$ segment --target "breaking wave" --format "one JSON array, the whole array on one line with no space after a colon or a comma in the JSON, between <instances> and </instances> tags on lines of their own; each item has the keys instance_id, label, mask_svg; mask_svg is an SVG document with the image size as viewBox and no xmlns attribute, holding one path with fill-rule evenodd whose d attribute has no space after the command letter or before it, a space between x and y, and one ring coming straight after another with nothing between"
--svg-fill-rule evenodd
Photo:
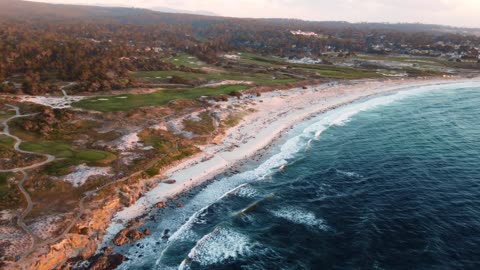
<instances>
[{"instance_id":1,"label":"breaking wave","mask_svg":"<svg viewBox=\"0 0 480 270\"><path fill-rule=\"evenodd\" d=\"M292 207L288 207L284 208L270 211L270 213L276 217L284 219L296 224L301 224L313 228L322 230L327 231L329 228L324 220L315 216L315 214L309 211L298 208Z\"/></svg>"},{"instance_id":2,"label":"breaking wave","mask_svg":"<svg viewBox=\"0 0 480 270\"><path fill-rule=\"evenodd\" d=\"M216 227L212 232L206 235L199 240L196 245L192 248L187 257L180 265L179 270L189 269L189 264L195 262L202 266L206 266L224 262L225 260L234 259L240 256L248 256L251 251L251 245L247 236L228 228Z\"/></svg>"}]
</instances>

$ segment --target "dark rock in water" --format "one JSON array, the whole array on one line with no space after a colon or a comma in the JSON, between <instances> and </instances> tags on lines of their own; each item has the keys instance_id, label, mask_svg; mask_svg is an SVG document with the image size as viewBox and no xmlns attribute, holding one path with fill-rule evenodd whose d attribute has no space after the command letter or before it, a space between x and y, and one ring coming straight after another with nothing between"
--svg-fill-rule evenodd
<instances>
[{"instance_id":1,"label":"dark rock in water","mask_svg":"<svg viewBox=\"0 0 480 270\"><path fill-rule=\"evenodd\" d=\"M135 242L143 238L144 238L144 234L141 232L135 229L131 229L127 234L128 237L134 242Z\"/></svg>"},{"instance_id":2,"label":"dark rock in water","mask_svg":"<svg viewBox=\"0 0 480 270\"><path fill-rule=\"evenodd\" d=\"M126 244L130 243L130 239L126 236L127 230L128 229L124 229L117 234L113 240L113 243L117 246L122 246Z\"/></svg>"},{"instance_id":3,"label":"dark rock in water","mask_svg":"<svg viewBox=\"0 0 480 270\"><path fill-rule=\"evenodd\" d=\"M138 227L143 225L144 223L144 222L138 219L134 219L136 220L132 220L127 223L126 227Z\"/></svg>"},{"instance_id":4,"label":"dark rock in water","mask_svg":"<svg viewBox=\"0 0 480 270\"><path fill-rule=\"evenodd\" d=\"M151 231L147 228L146 228L143 233L145 234L143 235L150 235L151 233Z\"/></svg>"},{"instance_id":5,"label":"dark rock in water","mask_svg":"<svg viewBox=\"0 0 480 270\"><path fill-rule=\"evenodd\" d=\"M106 255L102 254L98 254L91 258L89 267L86 269L91 270L111 270L115 269L123 262L127 260L127 258L122 255L118 254Z\"/></svg>"},{"instance_id":6,"label":"dark rock in water","mask_svg":"<svg viewBox=\"0 0 480 270\"><path fill-rule=\"evenodd\" d=\"M109 246L107 248L106 246L103 250L103 253L106 255L111 255L115 253L113 248Z\"/></svg>"},{"instance_id":7,"label":"dark rock in water","mask_svg":"<svg viewBox=\"0 0 480 270\"><path fill-rule=\"evenodd\" d=\"M113 243L118 246L120 246L134 242L135 242L143 238L144 238L145 235L141 232L134 228L126 228L121 231L117 234L113 240Z\"/></svg>"},{"instance_id":8,"label":"dark rock in water","mask_svg":"<svg viewBox=\"0 0 480 270\"><path fill-rule=\"evenodd\" d=\"M168 184L172 184L176 183L176 180L166 180L164 181L163 182L163 183Z\"/></svg>"},{"instance_id":9,"label":"dark rock in water","mask_svg":"<svg viewBox=\"0 0 480 270\"><path fill-rule=\"evenodd\" d=\"M171 231L169 229L165 229L163 233L162 239L167 240L168 240L170 236L167 234Z\"/></svg>"},{"instance_id":10,"label":"dark rock in water","mask_svg":"<svg viewBox=\"0 0 480 270\"><path fill-rule=\"evenodd\" d=\"M158 208L163 208L167 206L168 205L164 202L159 202L155 205L157 209Z\"/></svg>"}]
</instances>

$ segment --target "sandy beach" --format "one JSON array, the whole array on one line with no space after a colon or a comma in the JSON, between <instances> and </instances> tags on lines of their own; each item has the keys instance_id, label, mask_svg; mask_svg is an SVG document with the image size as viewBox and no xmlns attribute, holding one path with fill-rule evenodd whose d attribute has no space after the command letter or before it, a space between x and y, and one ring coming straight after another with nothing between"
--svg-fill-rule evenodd
<instances>
[{"instance_id":1,"label":"sandy beach","mask_svg":"<svg viewBox=\"0 0 480 270\"><path fill-rule=\"evenodd\" d=\"M171 180L175 180L174 184L162 183L139 199L135 204L120 211L115 216L107 230L104 242L107 241L122 229L125 222L146 213L156 203L166 201L232 167L243 160L253 157L256 153L269 145L283 132L301 121L318 114L353 102L359 99L424 86L472 81L471 79L457 78L444 79L440 78L431 79L376 80L351 81L347 82L324 84L286 90L263 93L261 97L247 96L229 101L229 105L242 106L255 111L245 117L240 124L228 130L220 143L207 145L203 148L203 152L169 169L164 175Z\"/></svg>"}]
</instances>

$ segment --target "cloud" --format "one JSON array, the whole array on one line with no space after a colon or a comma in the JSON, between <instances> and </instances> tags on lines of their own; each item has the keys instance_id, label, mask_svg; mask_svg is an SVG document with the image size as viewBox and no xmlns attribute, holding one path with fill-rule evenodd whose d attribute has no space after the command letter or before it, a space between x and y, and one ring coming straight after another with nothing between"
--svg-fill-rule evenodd
<instances>
[{"instance_id":1,"label":"cloud","mask_svg":"<svg viewBox=\"0 0 480 270\"><path fill-rule=\"evenodd\" d=\"M480 9L480 0L333 0L238 0L234 1L214 0L131 0L127 1L117 0L34 0L39 1L59 3L71 3L93 5L98 4L114 6L140 7L144 8L159 7L186 10L205 10L225 16L242 17L297 18L311 20L341 20L357 22L415 22L456 25L461 26L480 27L480 21L476 14Z\"/></svg>"}]
</instances>

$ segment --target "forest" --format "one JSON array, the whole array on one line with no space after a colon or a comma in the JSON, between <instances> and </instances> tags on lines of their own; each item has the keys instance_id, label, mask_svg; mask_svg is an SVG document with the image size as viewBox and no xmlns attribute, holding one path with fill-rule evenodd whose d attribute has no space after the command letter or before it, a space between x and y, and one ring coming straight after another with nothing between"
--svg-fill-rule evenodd
<instances>
[{"instance_id":1,"label":"forest","mask_svg":"<svg viewBox=\"0 0 480 270\"><path fill-rule=\"evenodd\" d=\"M338 22L309 22L298 20L244 19L163 13L140 9L114 8L57 5L18 1L4 0L0 4L0 93L23 93L33 95L59 91L59 82L76 82L74 91L98 92L135 87L136 81L130 74L135 71L190 70L184 66L176 66L164 60L169 56L181 53L188 53L209 64L220 66L229 64L220 54L240 51L282 57L307 57L317 58L328 52L359 52L379 54L395 53L408 54L419 54L428 56L453 55L460 61L464 59L478 62L479 56L480 37L473 31L438 26L416 25L354 24Z\"/></svg>"}]
</instances>

